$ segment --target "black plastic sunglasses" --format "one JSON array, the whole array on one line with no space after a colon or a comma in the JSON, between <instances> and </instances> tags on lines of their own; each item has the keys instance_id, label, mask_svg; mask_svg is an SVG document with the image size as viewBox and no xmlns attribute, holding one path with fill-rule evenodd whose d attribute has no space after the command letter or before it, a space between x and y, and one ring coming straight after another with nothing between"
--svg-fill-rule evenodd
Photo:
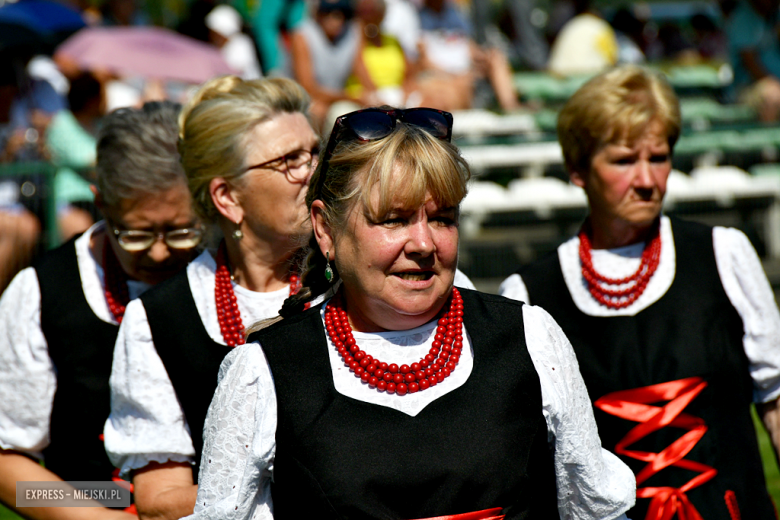
<instances>
[{"instance_id":1,"label":"black plastic sunglasses","mask_svg":"<svg viewBox=\"0 0 780 520\"><path fill-rule=\"evenodd\" d=\"M317 193L321 193L329 160L337 144L347 138L357 139L359 141L366 142L381 139L391 134L399 121L404 123L422 128L436 138L451 141L452 133L453 117L451 113L437 109L420 107L411 109L369 108L356 111L338 117L335 122L326 147L321 159L320 175L318 180Z\"/></svg>"}]
</instances>

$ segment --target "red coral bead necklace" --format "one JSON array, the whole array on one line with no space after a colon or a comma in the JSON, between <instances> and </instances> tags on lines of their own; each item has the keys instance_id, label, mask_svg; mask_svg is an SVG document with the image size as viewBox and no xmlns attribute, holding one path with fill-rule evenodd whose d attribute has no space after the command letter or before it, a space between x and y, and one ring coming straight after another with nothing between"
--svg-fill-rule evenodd
<instances>
[{"instance_id":1,"label":"red coral bead necklace","mask_svg":"<svg viewBox=\"0 0 780 520\"><path fill-rule=\"evenodd\" d=\"M650 239L646 242L639 267L632 275L619 279L606 277L597 272L593 265L592 258L592 247L589 235L590 228L587 222L581 229L579 235L579 253L582 275L586 282L590 293L600 304L612 309L619 309L627 307L635 302L644 292L649 281L657 269L660 262L661 244L659 221L654 224ZM622 286L627 284L627 287L620 289L613 289L609 286Z\"/></svg>"},{"instance_id":2,"label":"red coral bead necklace","mask_svg":"<svg viewBox=\"0 0 780 520\"><path fill-rule=\"evenodd\" d=\"M109 241L107 235L104 240L103 253L104 289L104 293L107 304L110 311L116 321L121 324L127 305L130 301L127 283L127 276L125 272L122 268Z\"/></svg>"},{"instance_id":3,"label":"red coral bead necklace","mask_svg":"<svg viewBox=\"0 0 780 520\"><path fill-rule=\"evenodd\" d=\"M215 299L218 321L221 333L226 344L231 347L245 343L244 328L232 283L232 278L228 265L226 246L223 239L218 250L216 260L217 267L215 275ZM290 274L289 279L291 297L300 289L300 277L296 274Z\"/></svg>"},{"instance_id":4,"label":"red coral bead necklace","mask_svg":"<svg viewBox=\"0 0 780 520\"><path fill-rule=\"evenodd\" d=\"M374 358L359 348L354 339L341 292L337 293L330 301L326 307L324 320L327 333L344 361L354 374L371 388L393 394L403 395L424 390L444 381L456 367L459 361L463 345L463 300L457 288L453 288L449 310L439 319L434 340L428 354L417 362L410 365L389 364Z\"/></svg>"}]
</instances>

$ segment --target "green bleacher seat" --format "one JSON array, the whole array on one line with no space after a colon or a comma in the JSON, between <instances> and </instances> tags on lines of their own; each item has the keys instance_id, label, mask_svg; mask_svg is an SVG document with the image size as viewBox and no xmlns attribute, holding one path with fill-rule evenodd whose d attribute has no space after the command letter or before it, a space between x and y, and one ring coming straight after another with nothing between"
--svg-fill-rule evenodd
<instances>
[{"instance_id":1,"label":"green bleacher seat","mask_svg":"<svg viewBox=\"0 0 780 520\"><path fill-rule=\"evenodd\" d=\"M768 163L766 164L758 164L751 167L750 170L751 175L759 177L780 177L780 164L776 163Z\"/></svg>"}]
</instances>

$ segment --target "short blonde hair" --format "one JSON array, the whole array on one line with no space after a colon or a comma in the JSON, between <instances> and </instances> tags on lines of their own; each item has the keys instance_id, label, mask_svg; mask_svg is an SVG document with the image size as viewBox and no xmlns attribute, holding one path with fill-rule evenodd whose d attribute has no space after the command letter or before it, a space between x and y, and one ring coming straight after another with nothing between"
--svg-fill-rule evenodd
<instances>
[{"instance_id":1,"label":"short blonde hair","mask_svg":"<svg viewBox=\"0 0 780 520\"><path fill-rule=\"evenodd\" d=\"M311 180L306 200L309 209L315 200L323 200L325 220L337 234L346 229L351 211L360 204L372 218L378 219L387 214L400 198L408 208L416 208L424 204L428 193L440 207L457 207L465 196L471 173L468 165L455 145L432 136L421 128L399 122L392 133L384 138L368 142L347 139L339 143L328 160L319 164ZM327 291L332 283L323 277L326 262L312 233L309 240L307 255L302 267L302 290L285 302L282 313L288 315L302 309L304 304ZM373 186L379 186L379 200L372 204L371 195ZM333 269L336 279L339 274ZM327 176L320 182L321 175Z\"/></svg>"},{"instance_id":2,"label":"short blonde hair","mask_svg":"<svg viewBox=\"0 0 780 520\"><path fill-rule=\"evenodd\" d=\"M679 137L681 126L679 102L671 86L661 74L636 66L621 66L598 75L590 80L574 93L558 115L557 131L567 169L571 172L587 173L590 169L592 157L606 144L619 142L634 143L652 122L659 122L663 126L671 151Z\"/></svg>"},{"instance_id":3,"label":"short blonde hair","mask_svg":"<svg viewBox=\"0 0 780 520\"><path fill-rule=\"evenodd\" d=\"M212 179L219 177L238 183L244 174L245 160L250 132L258 125L281 113L301 113L308 118L310 99L305 90L294 81L282 78L265 79L246 81L234 76L224 76L209 81L203 84L182 111L179 121L179 150L183 167L186 173L196 212L206 221L214 221L218 215L210 196L209 185Z\"/></svg>"}]
</instances>

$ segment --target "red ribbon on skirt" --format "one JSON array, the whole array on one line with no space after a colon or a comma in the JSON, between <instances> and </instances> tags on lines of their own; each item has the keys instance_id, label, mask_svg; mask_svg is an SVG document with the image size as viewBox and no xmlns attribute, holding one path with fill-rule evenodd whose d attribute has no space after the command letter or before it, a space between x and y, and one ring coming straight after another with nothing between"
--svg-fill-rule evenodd
<instances>
[{"instance_id":1,"label":"red ribbon on skirt","mask_svg":"<svg viewBox=\"0 0 780 520\"><path fill-rule=\"evenodd\" d=\"M418 519L415 520L503 520L506 515L500 514L503 508L499 507L472 512L452 515L448 515Z\"/></svg>"},{"instance_id":2,"label":"red ribbon on skirt","mask_svg":"<svg viewBox=\"0 0 780 520\"><path fill-rule=\"evenodd\" d=\"M615 453L648 463L636 476L637 487L667 466L673 466L700 473L679 488L667 487L649 487L637 488L637 497L652 499L645 520L670 520L676 513L680 520L702 520L701 516L687 497L686 492L701 485L710 480L717 474L717 470L707 465L684 459L708 429L703 419L682 412L686 407L708 384L699 376L649 386L610 393L597 400L593 405L607 413L628 420L638 422L615 447ZM660 453L632 450L627 447L643 438L667 426L689 430ZM668 401L664 406L651 405L664 401Z\"/></svg>"}]
</instances>

